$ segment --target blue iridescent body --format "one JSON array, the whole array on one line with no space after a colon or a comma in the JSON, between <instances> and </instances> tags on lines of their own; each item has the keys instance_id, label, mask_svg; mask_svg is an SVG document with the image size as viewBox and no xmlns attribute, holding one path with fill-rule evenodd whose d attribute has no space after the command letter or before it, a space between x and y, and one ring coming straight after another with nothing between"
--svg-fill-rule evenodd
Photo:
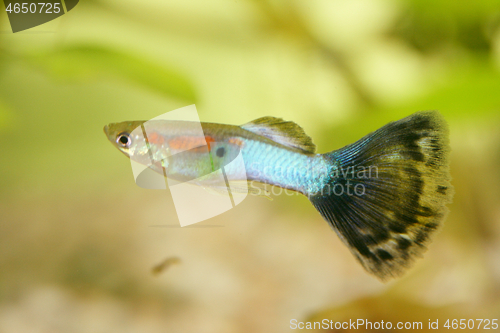
<instances>
[{"instance_id":1,"label":"blue iridescent body","mask_svg":"<svg viewBox=\"0 0 500 333\"><path fill-rule=\"evenodd\" d=\"M278 146L251 140L245 140L245 147L242 151L244 161L248 180L253 180L297 191L306 195L318 192L325 186L329 179L330 170L332 165L328 163L321 154L307 154L283 148Z\"/></svg>"}]
</instances>

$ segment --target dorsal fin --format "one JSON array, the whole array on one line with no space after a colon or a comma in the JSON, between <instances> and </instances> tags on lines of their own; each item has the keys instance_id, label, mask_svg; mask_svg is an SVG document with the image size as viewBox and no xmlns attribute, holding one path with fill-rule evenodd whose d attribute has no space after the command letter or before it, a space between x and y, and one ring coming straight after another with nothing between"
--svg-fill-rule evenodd
<instances>
[{"instance_id":1,"label":"dorsal fin","mask_svg":"<svg viewBox=\"0 0 500 333\"><path fill-rule=\"evenodd\" d=\"M286 146L299 149L309 153L314 153L316 148L312 140L304 131L300 126L293 122L284 120L280 118L270 117L265 117L259 118L243 125L241 127L256 134L266 137L276 142Z\"/></svg>"}]
</instances>

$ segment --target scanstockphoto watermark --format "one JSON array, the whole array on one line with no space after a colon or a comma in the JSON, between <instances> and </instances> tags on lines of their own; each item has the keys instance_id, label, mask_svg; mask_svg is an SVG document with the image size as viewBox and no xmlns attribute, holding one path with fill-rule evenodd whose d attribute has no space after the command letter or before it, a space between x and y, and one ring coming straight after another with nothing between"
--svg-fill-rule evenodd
<instances>
[{"instance_id":1,"label":"scanstockphoto watermark","mask_svg":"<svg viewBox=\"0 0 500 333\"><path fill-rule=\"evenodd\" d=\"M290 328L296 330L294 329L304 330L302 329L310 330L314 329L317 330L321 329L326 330L360 330L364 331L381 330L389 330L393 329L398 330L423 330L423 323L418 321L412 322L409 321L405 322L395 322L380 320L382 321L371 321L367 319L360 319L345 321L335 321L328 319L324 319L320 321L312 321L303 322L293 318L290 322Z\"/></svg>"},{"instance_id":2,"label":"scanstockphoto watermark","mask_svg":"<svg viewBox=\"0 0 500 333\"><path fill-rule=\"evenodd\" d=\"M452 318L446 319L429 319L423 322L419 321L402 321L394 322L381 320L379 321L371 321L367 319L350 319L347 321L335 321L328 319L323 319L320 321L308 321L304 322L293 319L290 320L290 329L307 330L358 330L364 331L383 330L437 330L441 329L454 330L498 330L500 326L498 322L498 318L491 319L485 318Z\"/></svg>"}]
</instances>

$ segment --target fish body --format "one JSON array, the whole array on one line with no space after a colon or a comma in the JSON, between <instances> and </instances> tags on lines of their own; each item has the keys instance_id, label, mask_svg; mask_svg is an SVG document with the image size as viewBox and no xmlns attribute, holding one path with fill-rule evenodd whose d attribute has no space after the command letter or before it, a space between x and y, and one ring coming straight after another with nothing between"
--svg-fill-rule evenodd
<instances>
[{"instance_id":1,"label":"fish body","mask_svg":"<svg viewBox=\"0 0 500 333\"><path fill-rule=\"evenodd\" d=\"M201 123L203 135L200 134L200 122L156 120L147 122L144 130L139 126L146 122L132 122L108 125L107 129L110 141L128 156L140 163L147 165L153 164L152 168L159 173L164 173L159 161L166 161L166 175L179 181L187 181L209 175L223 166L226 174L233 180L256 181L296 191L307 195L317 192L323 187L331 168L330 164L323 155L314 153L314 145L306 150L293 146L288 146L239 126L210 123ZM129 147L121 147L115 138L121 133L129 133L134 143ZM245 168L239 168L230 164L241 151ZM281 124L285 123L280 119L267 117Z\"/></svg>"},{"instance_id":2,"label":"fish body","mask_svg":"<svg viewBox=\"0 0 500 333\"><path fill-rule=\"evenodd\" d=\"M202 179L205 184L211 184L214 171L221 169L231 180L254 181L296 191L305 194L366 270L383 280L400 275L424 251L430 237L443 221L447 213L446 203L451 202L452 192L448 164L449 147L447 124L436 110L418 113L389 124L346 147L323 154L316 154L313 142L297 124L274 117L264 117L240 126L220 124L162 120L127 122L109 124L104 130L110 142L131 159L148 166L155 171L178 181ZM239 155L244 160L244 168L233 162Z\"/></svg>"}]
</instances>

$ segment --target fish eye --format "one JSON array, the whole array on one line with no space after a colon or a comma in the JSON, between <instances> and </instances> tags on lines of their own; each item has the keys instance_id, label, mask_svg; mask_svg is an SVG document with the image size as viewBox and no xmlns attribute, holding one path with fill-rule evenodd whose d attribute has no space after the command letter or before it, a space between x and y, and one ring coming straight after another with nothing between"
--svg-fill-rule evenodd
<instances>
[{"instance_id":1,"label":"fish eye","mask_svg":"<svg viewBox=\"0 0 500 333\"><path fill-rule=\"evenodd\" d=\"M132 141L132 140L129 134L127 133L120 133L117 137L116 141L119 146L124 148L128 148L131 145Z\"/></svg>"}]
</instances>

